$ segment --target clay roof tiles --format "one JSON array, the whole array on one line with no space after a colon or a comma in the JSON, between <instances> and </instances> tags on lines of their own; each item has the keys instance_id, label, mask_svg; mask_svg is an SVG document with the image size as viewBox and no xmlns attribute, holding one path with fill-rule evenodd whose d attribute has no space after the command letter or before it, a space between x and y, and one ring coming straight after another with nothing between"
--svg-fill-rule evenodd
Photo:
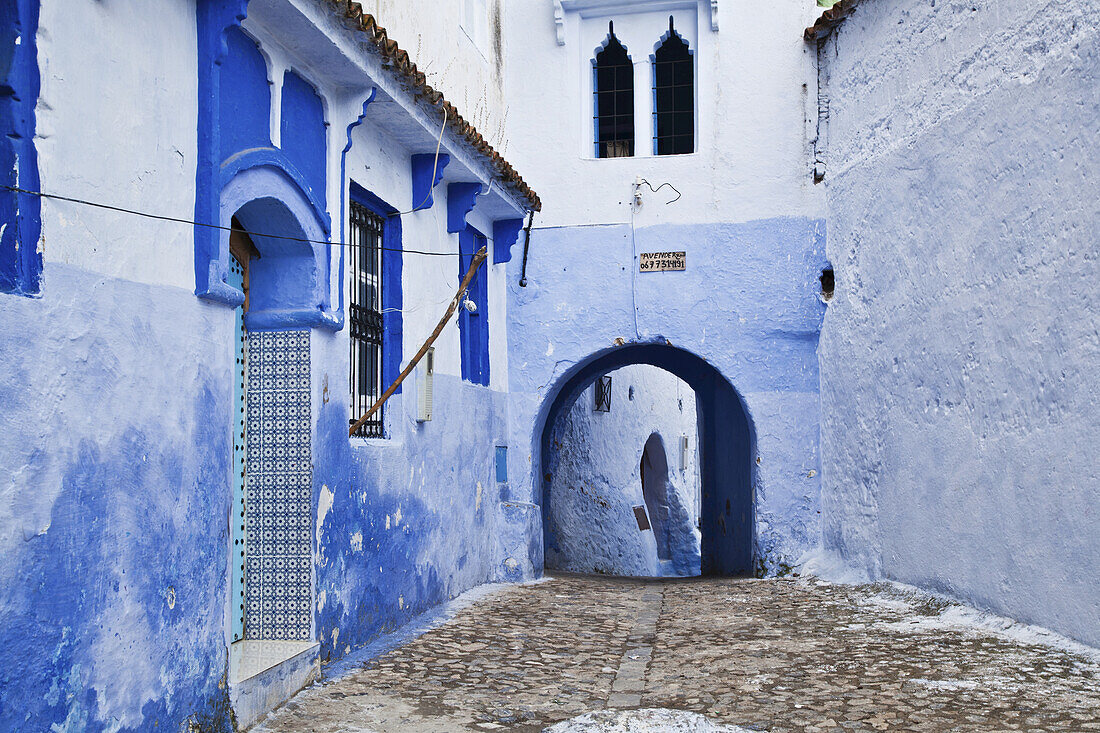
<instances>
[{"instance_id":1,"label":"clay roof tiles","mask_svg":"<svg viewBox=\"0 0 1100 733\"><path fill-rule=\"evenodd\" d=\"M805 30L804 37L807 42L818 41L827 37L834 27L840 24L855 8L861 0L840 0L830 8L826 9L814 24Z\"/></svg>"},{"instance_id":2,"label":"clay roof tiles","mask_svg":"<svg viewBox=\"0 0 1100 733\"><path fill-rule=\"evenodd\" d=\"M329 0L372 41L384 59L390 62L395 73L408 83L414 92L423 96L429 103L446 111L451 127L473 147L482 156L489 158L492 168L496 170L502 182L525 198L533 210L541 211L541 202L538 196L518 173L458 111L440 92L427 83L426 75L418 69L416 64L397 42L389 38L387 32L370 13L364 12L361 3L350 0Z\"/></svg>"}]
</instances>

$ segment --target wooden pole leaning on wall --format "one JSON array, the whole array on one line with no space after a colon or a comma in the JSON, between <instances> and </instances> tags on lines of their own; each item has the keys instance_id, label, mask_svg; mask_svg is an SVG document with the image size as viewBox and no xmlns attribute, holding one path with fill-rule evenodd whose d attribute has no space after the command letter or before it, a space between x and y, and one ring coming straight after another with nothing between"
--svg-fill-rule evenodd
<instances>
[{"instance_id":1,"label":"wooden pole leaning on wall","mask_svg":"<svg viewBox=\"0 0 1100 733\"><path fill-rule=\"evenodd\" d=\"M424 343L416 354L394 381L367 412L349 428L349 436L353 436L358 429L380 409L418 364L436 340L457 309L463 294L467 289L476 272L487 256L487 248L483 246L473 257L471 264L447 310L432 333Z\"/></svg>"}]
</instances>

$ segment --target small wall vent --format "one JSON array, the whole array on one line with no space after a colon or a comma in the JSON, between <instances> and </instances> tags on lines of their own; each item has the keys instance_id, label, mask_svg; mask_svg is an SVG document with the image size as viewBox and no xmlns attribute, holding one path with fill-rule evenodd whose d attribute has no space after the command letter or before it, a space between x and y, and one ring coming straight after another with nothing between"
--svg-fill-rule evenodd
<instances>
[{"instance_id":1,"label":"small wall vent","mask_svg":"<svg viewBox=\"0 0 1100 733\"><path fill-rule=\"evenodd\" d=\"M433 411L434 365L434 355L435 347L430 347L418 367L419 373L418 407L417 422L432 421Z\"/></svg>"},{"instance_id":2,"label":"small wall vent","mask_svg":"<svg viewBox=\"0 0 1100 733\"><path fill-rule=\"evenodd\" d=\"M682 435L680 441L681 452L680 459L680 467L681 471L685 471L688 468L689 458L690 443L688 435Z\"/></svg>"}]
</instances>

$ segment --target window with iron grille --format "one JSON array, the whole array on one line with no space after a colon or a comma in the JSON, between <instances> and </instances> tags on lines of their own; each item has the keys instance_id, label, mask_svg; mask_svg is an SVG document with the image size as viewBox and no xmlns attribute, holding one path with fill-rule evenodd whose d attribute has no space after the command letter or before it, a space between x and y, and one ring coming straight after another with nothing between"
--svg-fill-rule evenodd
<instances>
[{"instance_id":1,"label":"window with iron grille","mask_svg":"<svg viewBox=\"0 0 1100 733\"><path fill-rule=\"evenodd\" d=\"M596 156L600 158L628 157L634 155L635 140L634 123L634 71L632 62L625 48L614 34L613 22L609 22L609 35L604 47L596 56L594 62L594 121L596 149Z\"/></svg>"},{"instance_id":2,"label":"window with iron grille","mask_svg":"<svg viewBox=\"0 0 1100 733\"><path fill-rule=\"evenodd\" d=\"M694 106L694 62L688 44L675 30L670 15L668 35L654 55L653 68L654 90L654 152L658 155L686 154L694 152L695 137Z\"/></svg>"},{"instance_id":3,"label":"window with iron grille","mask_svg":"<svg viewBox=\"0 0 1100 733\"><path fill-rule=\"evenodd\" d=\"M351 278L349 300L351 415L350 422L354 423L373 406L382 393L383 351L384 324L382 312L382 259L385 219L352 200L350 208L349 249ZM356 435L362 437L383 437L383 408L357 430Z\"/></svg>"},{"instance_id":4,"label":"window with iron grille","mask_svg":"<svg viewBox=\"0 0 1100 733\"><path fill-rule=\"evenodd\" d=\"M602 412L610 412L611 406L611 398L612 394L611 390L612 380L612 376L602 376L596 379L594 393L595 399L594 410Z\"/></svg>"}]
</instances>

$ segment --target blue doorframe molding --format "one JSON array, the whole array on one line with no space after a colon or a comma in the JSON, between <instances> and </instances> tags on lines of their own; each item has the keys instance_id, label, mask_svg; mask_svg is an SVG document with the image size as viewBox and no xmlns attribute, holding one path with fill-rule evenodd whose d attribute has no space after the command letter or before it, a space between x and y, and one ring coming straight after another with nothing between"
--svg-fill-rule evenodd
<instances>
[{"instance_id":1,"label":"blue doorframe molding","mask_svg":"<svg viewBox=\"0 0 1100 733\"><path fill-rule=\"evenodd\" d=\"M318 327L332 330L336 328L335 318L324 306L331 298L329 273L330 249L329 244L315 243L327 239L324 221L317 216L314 203L291 174L278 165L270 164L273 159L268 148L235 157L227 167L232 173L219 196L219 217L222 222L229 223L235 215L249 233L260 254L251 267L251 307L245 323L249 330L280 330ZM219 231L219 246L228 248L229 232Z\"/></svg>"},{"instance_id":2,"label":"blue doorframe molding","mask_svg":"<svg viewBox=\"0 0 1100 733\"><path fill-rule=\"evenodd\" d=\"M218 120L220 89L219 68L228 56L226 33L230 28L238 26L245 17L248 0L197 0L198 81L198 106L196 195L195 220L202 223L218 223L220 186L218 182L219 164L216 151L220 149L220 130ZM243 303L243 293L228 285L228 253L222 258L219 231L196 225L195 240L196 295L234 307Z\"/></svg>"},{"instance_id":3,"label":"blue doorframe molding","mask_svg":"<svg viewBox=\"0 0 1100 733\"><path fill-rule=\"evenodd\" d=\"M36 126L35 109L40 91L40 71L38 65L36 40L40 8L40 0L18 0L4 3L0 11L0 184L38 192L40 183L34 136ZM41 199L37 196L0 190L0 224L3 228L0 238L0 292L31 296L40 294L43 259L38 246L41 233Z\"/></svg>"},{"instance_id":4,"label":"blue doorframe molding","mask_svg":"<svg viewBox=\"0 0 1100 733\"><path fill-rule=\"evenodd\" d=\"M331 220L317 190L280 149L269 147L232 152L225 160L219 159L223 132L219 124L221 96L221 72L228 56L227 31L240 26L246 15L248 0L198 0L197 15L198 53L198 154L195 213L196 222L227 226L230 220L223 221L222 192L235 177L248 170L263 167L277 170L307 202L324 238L331 239ZM243 302L243 293L228 284L229 258L227 231L202 226L195 226L195 258L196 292L198 296L234 307ZM323 286L318 291L320 298L315 307L285 313L283 327L315 326L337 331L343 324L342 311L334 313L331 307L331 262L330 245L314 244Z\"/></svg>"}]
</instances>

